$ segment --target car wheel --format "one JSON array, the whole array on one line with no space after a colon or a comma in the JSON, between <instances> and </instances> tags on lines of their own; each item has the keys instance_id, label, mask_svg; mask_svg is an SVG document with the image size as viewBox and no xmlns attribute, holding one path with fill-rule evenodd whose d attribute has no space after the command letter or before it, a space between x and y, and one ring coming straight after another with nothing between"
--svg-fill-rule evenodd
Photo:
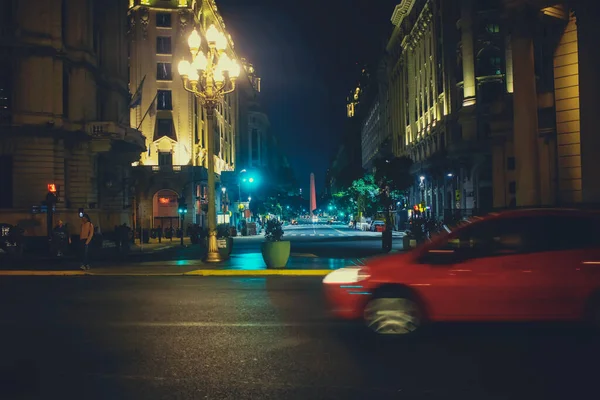
<instances>
[{"instance_id":1,"label":"car wheel","mask_svg":"<svg viewBox=\"0 0 600 400\"><path fill-rule=\"evenodd\" d=\"M408 296L401 295L395 296L386 295L384 296L378 296L370 300L367 304L364 311L364 319L367 327L377 334L386 335L413 335L420 330L423 321L421 309L417 303Z\"/></svg>"}]
</instances>

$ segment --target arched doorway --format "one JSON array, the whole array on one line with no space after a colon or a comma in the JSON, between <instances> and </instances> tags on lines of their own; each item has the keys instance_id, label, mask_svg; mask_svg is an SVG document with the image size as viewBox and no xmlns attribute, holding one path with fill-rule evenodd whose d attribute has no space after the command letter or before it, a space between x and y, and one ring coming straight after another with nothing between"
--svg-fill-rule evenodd
<instances>
[{"instance_id":1,"label":"arched doorway","mask_svg":"<svg viewBox=\"0 0 600 400\"><path fill-rule=\"evenodd\" d=\"M178 195L175 191L167 189L161 189L153 196L153 227L167 229L172 228L176 231L179 227L178 204Z\"/></svg>"}]
</instances>

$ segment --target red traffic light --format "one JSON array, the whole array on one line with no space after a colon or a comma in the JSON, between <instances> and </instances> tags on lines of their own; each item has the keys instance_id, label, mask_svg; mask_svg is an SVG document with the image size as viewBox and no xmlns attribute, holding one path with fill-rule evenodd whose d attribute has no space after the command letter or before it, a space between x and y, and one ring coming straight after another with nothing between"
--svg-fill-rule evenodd
<instances>
[{"instance_id":1,"label":"red traffic light","mask_svg":"<svg viewBox=\"0 0 600 400\"><path fill-rule=\"evenodd\" d=\"M56 193L57 191L56 184L52 183L47 185L48 191L48 192L52 193Z\"/></svg>"}]
</instances>

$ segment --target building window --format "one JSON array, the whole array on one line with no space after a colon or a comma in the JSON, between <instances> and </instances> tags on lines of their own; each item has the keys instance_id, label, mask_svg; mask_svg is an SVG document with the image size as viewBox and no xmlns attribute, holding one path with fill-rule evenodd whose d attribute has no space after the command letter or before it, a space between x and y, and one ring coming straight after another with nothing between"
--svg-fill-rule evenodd
<instances>
[{"instance_id":1,"label":"building window","mask_svg":"<svg viewBox=\"0 0 600 400\"><path fill-rule=\"evenodd\" d=\"M499 48L489 46L480 51L477 57L477 76L480 77L497 75L501 75L503 73L502 58L502 52Z\"/></svg>"},{"instance_id":2,"label":"building window","mask_svg":"<svg viewBox=\"0 0 600 400\"><path fill-rule=\"evenodd\" d=\"M171 41L171 37L165 36L158 36L157 39L156 45L157 51L156 49L157 54L172 54Z\"/></svg>"},{"instance_id":3,"label":"building window","mask_svg":"<svg viewBox=\"0 0 600 400\"><path fill-rule=\"evenodd\" d=\"M509 193L512 194L516 194L516 183L515 181L511 181L509 184Z\"/></svg>"},{"instance_id":4,"label":"building window","mask_svg":"<svg viewBox=\"0 0 600 400\"><path fill-rule=\"evenodd\" d=\"M157 63L157 80L165 80L169 81L172 80L172 67L171 63Z\"/></svg>"},{"instance_id":5,"label":"building window","mask_svg":"<svg viewBox=\"0 0 600 400\"><path fill-rule=\"evenodd\" d=\"M162 118L164 119L158 119L157 122L157 134L158 138L165 136L169 137L173 137L173 123L172 119L166 118Z\"/></svg>"},{"instance_id":6,"label":"building window","mask_svg":"<svg viewBox=\"0 0 600 400\"><path fill-rule=\"evenodd\" d=\"M499 33L500 31L499 25L497 24L488 24L486 27L486 31L489 33Z\"/></svg>"},{"instance_id":7,"label":"building window","mask_svg":"<svg viewBox=\"0 0 600 400\"><path fill-rule=\"evenodd\" d=\"M8 155L0 155L0 182L2 182L2 190L0 190L0 209L7 208L12 208L13 204L13 161L12 156Z\"/></svg>"},{"instance_id":8,"label":"building window","mask_svg":"<svg viewBox=\"0 0 600 400\"><path fill-rule=\"evenodd\" d=\"M172 153L170 152L159 152L158 163L159 166L168 166L173 165L173 160Z\"/></svg>"},{"instance_id":9,"label":"building window","mask_svg":"<svg viewBox=\"0 0 600 400\"><path fill-rule=\"evenodd\" d=\"M171 14L167 13L157 13L156 16L156 26L159 27L167 27L167 28L172 26Z\"/></svg>"},{"instance_id":10,"label":"building window","mask_svg":"<svg viewBox=\"0 0 600 400\"><path fill-rule=\"evenodd\" d=\"M160 110L172 110L172 92L169 90L158 90L157 97L157 109Z\"/></svg>"},{"instance_id":11,"label":"building window","mask_svg":"<svg viewBox=\"0 0 600 400\"><path fill-rule=\"evenodd\" d=\"M507 160L507 170L512 171L516 169L516 164L515 157L508 157Z\"/></svg>"}]
</instances>

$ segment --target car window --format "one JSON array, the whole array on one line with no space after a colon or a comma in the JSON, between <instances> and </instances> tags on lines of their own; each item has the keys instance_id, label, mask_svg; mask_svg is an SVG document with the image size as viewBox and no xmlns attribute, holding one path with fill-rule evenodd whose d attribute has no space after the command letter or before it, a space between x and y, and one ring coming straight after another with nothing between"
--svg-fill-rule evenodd
<instances>
[{"instance_id":1,"label":"car window","mask_svg":"<svg viewBox=\"0 0 600 400\"><path fill-rule=\"evenodd\" d=\"M548 237L548 251L554 251L580 249L600 247L600 220L595 216L592 215L588 216L550 216L545 219L545 231Z\"/></svg>"},{"instance_id":2,"label":"car window","mask_svg":"<svg viewBox=\"0 0 600 400\"><path fill-rule=\"evenodd\" d=\"M545 247L543 236L543 227L538 218L527 217L523 218L503 218L473 223L448 235L448 240L439 248L446 250L458 250L470 258L475 258L529 252L540 251Z\"/></svg>"}]
</instances>

